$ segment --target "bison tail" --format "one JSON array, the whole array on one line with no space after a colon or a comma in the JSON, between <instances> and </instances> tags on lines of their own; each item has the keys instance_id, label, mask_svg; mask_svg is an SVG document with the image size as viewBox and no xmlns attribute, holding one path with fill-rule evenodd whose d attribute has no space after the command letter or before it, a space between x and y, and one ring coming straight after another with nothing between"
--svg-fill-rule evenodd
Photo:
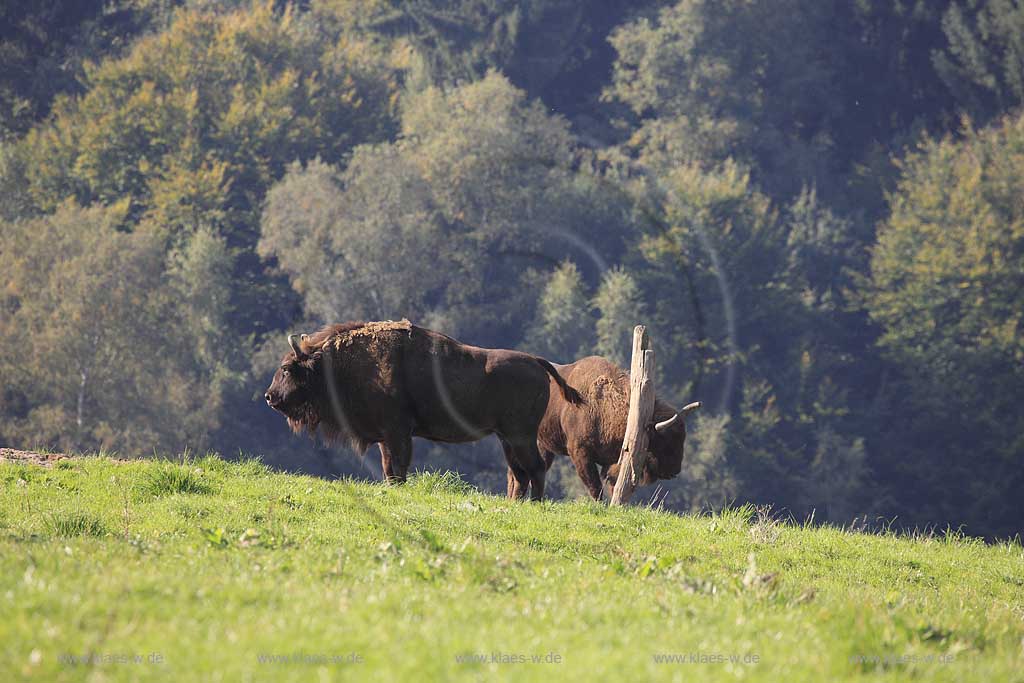
<instances>
[{"instance_id":1,"label":"bison tail","mask_svg":"<svg viewBox=\"0 0 1024 683\"><path fill-rule=\"evenodd\" d=\"M569 385L550 362L537 356L536 359L541 365L552 377L558 385L565 400L571 404L577 405L585 403L583 398L578 391Z\"/></svg>"}]
</instances>

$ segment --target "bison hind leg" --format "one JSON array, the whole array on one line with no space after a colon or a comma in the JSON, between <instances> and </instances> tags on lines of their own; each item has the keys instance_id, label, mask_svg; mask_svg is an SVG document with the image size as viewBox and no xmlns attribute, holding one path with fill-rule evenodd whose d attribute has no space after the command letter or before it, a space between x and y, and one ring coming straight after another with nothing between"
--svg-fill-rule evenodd
<instances>
[{"instance_id":1,"label":"bison hind leg","mask_svg":"<svg viewBox=\"0 0 1024 683\"><path fill-rule=\"evenodd\" d=\"M520 483L510 463L507 468L507 497L511 500L526 494L520 494ZM528 486L528 478L526 482Z\"/></svg>"},{"instance_id":2,"label":"bison hind leg","mask_svg":"<svg viewBox=\"0 0 1024 683\"><path fill-rule=\"evenodd\" d=\"M508 471L508 497L511 499L521 500L525 498L530 487L530 477L528 473L517 464L510 464Z\"/></svg>"},{"instance_id":3,"label":"bison hind leg","mask_svg":"<svg viewBox=\"0 0 1024 683\"><path fill-rule=\"evenodd\" d=\"M537 458L537 464L533 468L529 470L529 474L531 489L531 499L535 501L539 501L543 499L545 487L546 469L538 453Z\"/></svg>"}]
</instances>

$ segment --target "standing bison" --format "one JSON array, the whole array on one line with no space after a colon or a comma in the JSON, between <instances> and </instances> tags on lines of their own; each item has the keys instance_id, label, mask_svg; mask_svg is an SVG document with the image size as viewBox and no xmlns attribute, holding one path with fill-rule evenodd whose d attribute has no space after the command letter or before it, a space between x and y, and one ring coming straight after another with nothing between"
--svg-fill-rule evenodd
<instances>
[{"instance_id":1,"label":"standing bison","mask_svg":"<svg viewBox=\"0 0 1024 683\"><path fill-rule=\"evenodd\" d=\"M546 360L521 352L473 347L403 320L399 322L351 322L329 326L312 335L289 336L291 351L284 356L265 397L269 406L285 416L293 431L319 432L326 440L347 442L360 454L372 443L379 444L386 481L404 482L412 454L412 436L449 443L474 442L492 433L499 436L510 472L509 496L523 498L529 486L534 500L542 499L546 469L537 447L537 429L548 405L551 376L565 405L580 404L581 398Z\"/></svg>"},{"instance_id":2,"label":"standing bison","mask_svg":"<svg viewBox=\"0 0 1024 683\"><path fill-rule=\"evenodd\" d=\"M552 464L554 454L568 455L591 496L596 500L602 496L602 479L613 485L617 477L619 456L625 434L630 390L629 374L603 357L591 356L566 365L556 365L557 372L584 398L584 405L571 405L556 395L552 395L538 432L538 442L548 468ZM700 403L691 403L678 412L663 401L656 400L652 423L649 427L649 453L640 485L646 485L660 479L673 479L681 471L686 435L684 416L699 407ZM512 476L510 471L509 480L511 490Z\"/></svg>"}]
</instances>

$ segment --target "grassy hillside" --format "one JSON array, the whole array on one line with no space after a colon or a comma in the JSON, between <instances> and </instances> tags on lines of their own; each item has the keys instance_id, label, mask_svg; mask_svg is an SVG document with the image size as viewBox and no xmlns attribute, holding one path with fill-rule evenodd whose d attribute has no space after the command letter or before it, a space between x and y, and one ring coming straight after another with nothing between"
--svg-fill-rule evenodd
<instances>
[{"instance_id":1,"label":"grassy hillside","mask_svg":"<svg viewBox=\"0 0 1024 683\"><path fill-rule=\"evenodd\" d=\"M0 680L115 680L283 680L608 680L625 671L629 680L808 681L871 679L945 681L1024 680L1024 552L1019 544L989 545L951 537L912 539L774 524L744 508L716 516L684 517L642 508L612 509L595 503L516 503L476 492L453 475L421 475L399 488L272 473L256 462L230 464L213 457L180 464L88 458L60 461L53 468L0 462Z\"/></svg>"}]
</instances>

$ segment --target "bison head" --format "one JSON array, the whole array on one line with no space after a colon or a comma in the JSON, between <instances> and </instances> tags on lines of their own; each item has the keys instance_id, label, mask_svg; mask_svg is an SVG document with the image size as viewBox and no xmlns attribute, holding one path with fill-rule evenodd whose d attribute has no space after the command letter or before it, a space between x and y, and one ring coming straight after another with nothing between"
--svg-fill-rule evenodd
<instances>
[{"instance_id":1,"label":"bison head","mask_svg":"<svg viewBox=\"0 0 1024 683\"><path fill-rule=\"evenodd\" d=\"M683 459L686 436L685 417L701 406L700 402L693 402L666 419L650 423L648 433L648 450L651 456L646 459L642 480L637 485L644 486L661 479L672 479L679 475ZM609 468L606 479L610 485L614 486L620 466L616 463Z\"/></svg>"},{"instance_id":2,"label":"bison head","mask_svg":"<svg viewBox=\"0 0 1024 683\"><path fill-rule=\"evenodd\" d=\"M270 407L284 415L294 431L308 430L314 432L320 423L322 399L325 394L321 366L322 356L321 352L308 353L303 347L296 335L289 335L288 340L292 350L284 356L265 395L265 400ZM301 335L303 343L308 339L307 335Z\"/></svg>"}]
</instances>

